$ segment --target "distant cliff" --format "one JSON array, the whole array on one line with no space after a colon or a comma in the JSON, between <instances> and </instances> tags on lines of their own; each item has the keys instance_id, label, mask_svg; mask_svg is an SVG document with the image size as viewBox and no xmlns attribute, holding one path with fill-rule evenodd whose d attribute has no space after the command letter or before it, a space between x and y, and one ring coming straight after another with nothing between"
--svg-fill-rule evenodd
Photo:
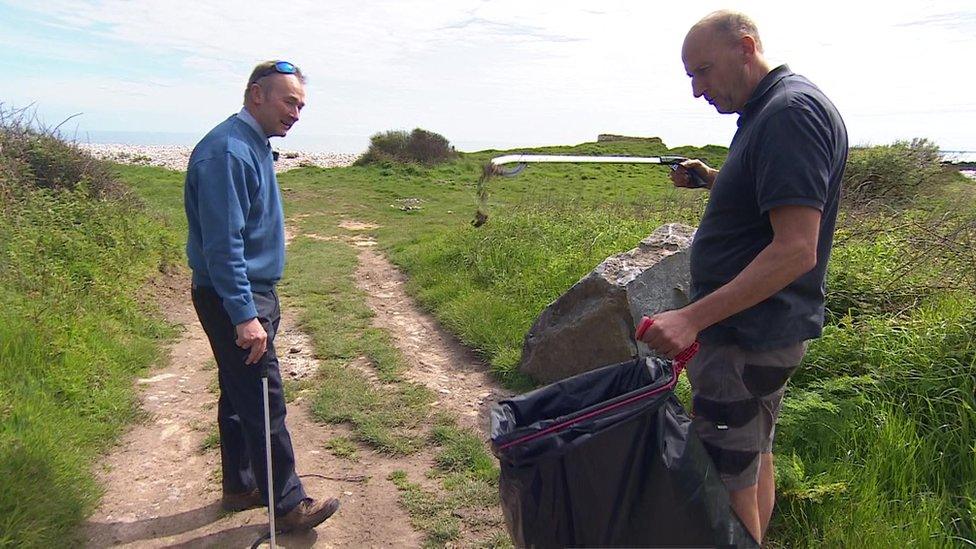
<instances>
[{"instance_id":1,"label":"distant cliff","mask_svg":"<svg viewBox=\"0 0 976 549\"><path fill-rule=\"evenodd\" d=\"M662 139L658 137L638 137L609 134L599 134L596 142L623 141L644 141L650 143L660 144L663 145Z\"/></svg>"}]
</instances>

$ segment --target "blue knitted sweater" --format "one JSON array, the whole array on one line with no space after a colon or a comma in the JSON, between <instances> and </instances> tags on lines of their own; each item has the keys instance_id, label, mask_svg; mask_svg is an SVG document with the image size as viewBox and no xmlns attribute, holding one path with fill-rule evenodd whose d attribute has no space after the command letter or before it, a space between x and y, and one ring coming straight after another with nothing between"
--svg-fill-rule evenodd
<instances>
[{"instance_id":1,"label":"blue knitted sweater","mask_svg":"<svg viewBox=\"0 0 976 549\"><path fill-rule=\"evenodd\" d=\"M284 231L282 206L269 142L251 124L235 114L211 130L195 147L189 160L184 189L185 209L189 225L186 250L195 285L214 288L222 300L225 309L235 325L257 316L251 291L270 291L281 277L284 266Z\"/></svg>"}]
</instances>

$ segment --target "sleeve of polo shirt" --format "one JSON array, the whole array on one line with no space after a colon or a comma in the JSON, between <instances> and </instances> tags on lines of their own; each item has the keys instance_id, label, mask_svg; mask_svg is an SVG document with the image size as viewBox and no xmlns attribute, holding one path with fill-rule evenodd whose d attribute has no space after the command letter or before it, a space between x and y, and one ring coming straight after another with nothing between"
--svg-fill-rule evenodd
<instances>
[{"instance_id":1,"label":"sleeve of polo shirt","mask_svg":"<svg viewBox=\"0 0 976 549\"><path fill-rule=\"evenodd\" d=\"M809 108L802 106L791 106L772 115L760 135L755 165L757 206L764 215L777 206L807 206L815 208L822 212L827 199L829 182L831 145L826 127Z\"/></svg>"},{"instance_id":2,"label":"sleeve of polo shirt","mask_svg":"<svg viewBox=\"0 0 976 549\"><path fill-rule=\"evenodd\" d=\"M202 240L202 249L210 278L231 320L235 325L257 316L247 272L244 250L244 234L246 215L250 208L247 180L255 181L257 177L252 167L233 154L226 154L221 157L206 160L199 163L197 197Z\"/></svg>"}]
</instances>

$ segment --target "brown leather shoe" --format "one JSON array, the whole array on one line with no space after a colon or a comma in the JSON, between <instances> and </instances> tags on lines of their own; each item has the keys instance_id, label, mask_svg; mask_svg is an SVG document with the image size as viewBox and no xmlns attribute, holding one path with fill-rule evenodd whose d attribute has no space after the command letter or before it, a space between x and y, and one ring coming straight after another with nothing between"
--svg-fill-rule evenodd
<instances>
[{"instance_id":1,"label":"brown leather shoe","mask_svg":"<svg viewBox=\"0 0 976 549\"><path fill-rule=\"evenodd\" d=\"M224 493L222 497L221 504L222 509L228 512L237 512L249 509L261 507L265 505L258 489L251 490L253 491L237 494Z\"/></svg>"},{"instance_id":2,"label":"brown leather shoe","mask_svg":"<svg viewBox=\"0 0 976 549\"><path fill-rule=\"evenodd\" d=\"M296 507L286 514L276 519L276 528L283 532L311 529L323 522L336 512L340 505L339 500L335 498L329 498L325 500L315 500L311 498L304 498Z\"/></svg>"}]
</instances>

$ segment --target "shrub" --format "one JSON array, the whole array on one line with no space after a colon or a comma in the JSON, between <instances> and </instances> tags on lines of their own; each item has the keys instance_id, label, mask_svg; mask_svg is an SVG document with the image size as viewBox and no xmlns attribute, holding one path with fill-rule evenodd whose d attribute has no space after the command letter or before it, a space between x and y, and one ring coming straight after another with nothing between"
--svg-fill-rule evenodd
<instances>
[{"instance_id":1,"label":"shrub","mask_svg":"<svg viewBox=\"0 0 976 549\"><path fill-rule=\"evenodd\" d=\"M119 198L127 194L125 189L110 172L106 164L83 151L73 144L62 140L55 129L49 130L39 125L27 110L6 111L0 103L0 195L8 194L14 187L13 182L25 183L30 186L54 190L82 188L90 196L98 198L112 197Z\"/></svg>"},{"instance_id":2,"label":"shrub","mask_svg":"<svg viewBox=\"0 0 976 549\"><path fill-rule=\"evenodd\" d=\"M456 152L444 136L418 128L411 132L407 145L407 156L413 160L428 166L439 164L452 159L456 156Z\"/></svg>"},{"instance_id":3,"label":"shrub","mask_svg":"<svg viewBox=\"0 0 976 549\"><path fill-rule=\"evenodd\" d=\"M360 166L381 163L418 163L427 166L433 166L456 158L457 153L446 138L439 134L418 128L409 133L402 130L393 130L372 135L370 147L353 165Z\"/></svg>"},{"instance_id":4,"label":"shrub","mask_svg":"<svg viewBox=\"0 0 976 549\"><path fill-rule=\"evenodd\" d=\"M880 205L900 206L910 202L936 180L935 176L941 171L939 149L937 145L924 138L916 138L911 141L897 141L890 145L850 149L844 181L844 197L848 206L858 208Z\"/></svg>"}]
</instances>

